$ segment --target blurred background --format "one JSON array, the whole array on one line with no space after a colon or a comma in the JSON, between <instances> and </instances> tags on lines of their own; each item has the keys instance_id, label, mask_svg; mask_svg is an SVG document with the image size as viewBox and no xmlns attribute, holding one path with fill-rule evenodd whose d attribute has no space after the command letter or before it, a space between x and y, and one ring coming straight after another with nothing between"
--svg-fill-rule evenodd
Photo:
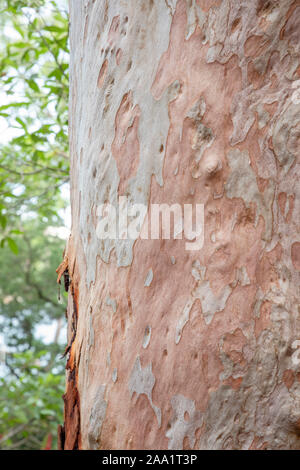
<instances>
[{"instance_id":1,"label":"blurred background","mask_svg":"<svg viewBox=\"0 0 300 470\"><path fill-rule=\"evenodd\" d=\"M67 135L68 91L68 8L66 0L0 0L0 349L0 449L55 449L57 442L57 425L63 422L63 404L65 359L62 357L66 343L66 294L62 285L59 291L56 281L56 269L62 260L64 247L70 229L68 139Z\"/></svg>"}]
</instances>

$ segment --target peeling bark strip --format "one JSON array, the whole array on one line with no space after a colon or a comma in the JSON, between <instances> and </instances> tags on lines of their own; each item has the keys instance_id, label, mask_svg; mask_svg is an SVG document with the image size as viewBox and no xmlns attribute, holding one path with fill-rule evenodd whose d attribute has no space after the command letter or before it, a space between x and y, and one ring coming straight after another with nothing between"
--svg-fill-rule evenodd
<instances>
[{"instance_id":1,"label":"peeling bark strip","mask_svg":"<svg viewBox=\"0 0 300 470\"><path fill-rule=\"evenodd\" d=\"M65 399L65 449L300 449L300 335L299 300L300 240L299 236L300 64L300 2L293 0L129 0L125 2L102 0L73 0L70 4L71 81L70 108L72 235L67 247L65 260L58 270L59 279L67 271L70 277L68 316L68 375ZM150 208L150 204L204 204L204 248L186 252L184 239L180 240L100 240L97 236L98 206L111 204L117 207L119 195Z\"/></svg>"},{"instance_id":2,"label":"peeling bark strip","mask_svg":"<svg viewBox=\"0 0 300 470\"><path fill-rule=\"evenodd\" d=\"M67 310L67 319L69 320L68 337L68 344L62 357L68 354L68 358L66 366L67 374L66 392L63 396L65 405L64 414L64 426L58 426L58 450L75 450L79 449L81 445L80 428L80 402L77 384L77 374L78 374L74 352L74 342L76 338L78 318L78 290L76 286L76 278L73 272L72 277L68 274L70 268L68 255L64 253L64 259L56 271L58 275L57 282L60 283L61 277L64 276L65 291L70 291L70 300Z\"/></svg>"},{"instance_id":3,"label":"peeling bark strip","mask_svg":"<svg viewBox=\"0 0 300 470\"><path fill-rule=\"evenodd\" d=\"M80 449L81 445L80 426L80 400L77 385L77 377L78 371L74 351L74 343L76 336L78 316L77 298L76 297L74 286L71 284L71 292L73 308L72 310L71 331L72 335L64 354L64 355L69 354L66 366L67 373L66 376L67 377L66 392L63 396L65 405L64 414L64 425L62 428L61 437L58 443L62 446L62 450L75 450Z\"/></svg>"},{"instance_id":4,"label":"peeling bark strip","mask_svg":"<svg viewBox=\"0 0 300 470\"><path fill-rule=\"evenodd\" d=\"M66 392L63 397L65 406L64 446L62 450L76 450L80 449L80 409L79 396L76 384L75 373L74 369L68 374L67 383L67 387Z\"/></svg>"},{"instance_id":5,"label":"peeling bark strip","mask_svg":"<svg viewBox=\"0 0 300 470\"><path fill-rule=\"evenodd\" d=\"M57 435L57 439L58 443L57 448L59 450L64 450L65 438L65 433L64 426L60 425L58 425Z\"/></svg>"}]
</instances>

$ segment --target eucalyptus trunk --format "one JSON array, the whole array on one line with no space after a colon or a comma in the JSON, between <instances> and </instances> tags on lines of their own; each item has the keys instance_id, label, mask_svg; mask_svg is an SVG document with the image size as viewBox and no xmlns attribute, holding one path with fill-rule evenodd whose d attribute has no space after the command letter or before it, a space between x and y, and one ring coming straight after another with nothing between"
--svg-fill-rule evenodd
<instances>
[{"instance_id":1,"label":"eucalyptus trunk","mask_svg":"<svg viewBox=\"0 0 300 470\"><path fill-rule=\"evenodd\" d=\"M65 427L61 431L62 448L74 449L300 449L300 380L299 271L300 267L299 198L300 46L300 1L254 0L131 0L126 1L72 0L70 4L70 43L71 47L70 128L72 229L60 275L64 272L70 276L68 314L69 338L65 403ZM185 233L182 239L99 238L99 207L117 206L120 197L150 208L152 204L204 204L204 243L197 249L187 249Z\"/></svg>"}]
</instances>

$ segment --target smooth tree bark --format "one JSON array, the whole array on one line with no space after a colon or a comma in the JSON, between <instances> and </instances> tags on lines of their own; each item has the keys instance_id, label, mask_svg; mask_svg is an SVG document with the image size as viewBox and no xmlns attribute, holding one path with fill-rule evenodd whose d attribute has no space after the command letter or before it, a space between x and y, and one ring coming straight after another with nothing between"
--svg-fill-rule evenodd
<instances>
[{"instance_id":1,"label":"smooth tree bark","mask_svg":"<svg viewBox=\"0 0 300 470\"><path fill-rule=\"evenodd\" d=\"M58 271L69 275L67 387L65 397L65 422L61 432L61 447L70 449L300 449L300 373L299 280L300 258L299 215L300 29L300 2L292 0L132 0L125 1L72 0L70 4L71 83L70 92L70 131L72 230L64 260ZM204 244L200 250L186 250L186 239L100 239L97 230L100 205L117 205L119 196L126 196L130 203L150 204L204 204Z\"/></svg>"}]
</instances>

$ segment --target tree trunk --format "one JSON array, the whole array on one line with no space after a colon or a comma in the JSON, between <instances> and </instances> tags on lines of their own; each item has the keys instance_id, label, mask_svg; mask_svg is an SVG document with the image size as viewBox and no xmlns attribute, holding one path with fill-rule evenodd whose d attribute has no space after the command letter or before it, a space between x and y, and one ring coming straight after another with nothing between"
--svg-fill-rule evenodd
<instances>
[{"instance_id":1,"label":"tree trunk","mask_svg":"<svg viewBox=\"0 0 300 470\"><path fill-rule=\"evenodd\" d=\"M300 106L300 2L291 0L131 0L127 1L73 0L70 4L71 79L70 98L70 130L72 231L61 273L67 269L70 277L68 315L69 334L64 449L300 449L300 336L298 298L300 259L298 170ZM109 212L106 228L114 223L114 214L108 203L117 208L120 195L129 202L146 205L149 214L153 204L204 204L204 242L187 249L187 232L181 237L165 239L161 232L158 239L101 237L99 219Z\"/></svg>"}]
</instances>

